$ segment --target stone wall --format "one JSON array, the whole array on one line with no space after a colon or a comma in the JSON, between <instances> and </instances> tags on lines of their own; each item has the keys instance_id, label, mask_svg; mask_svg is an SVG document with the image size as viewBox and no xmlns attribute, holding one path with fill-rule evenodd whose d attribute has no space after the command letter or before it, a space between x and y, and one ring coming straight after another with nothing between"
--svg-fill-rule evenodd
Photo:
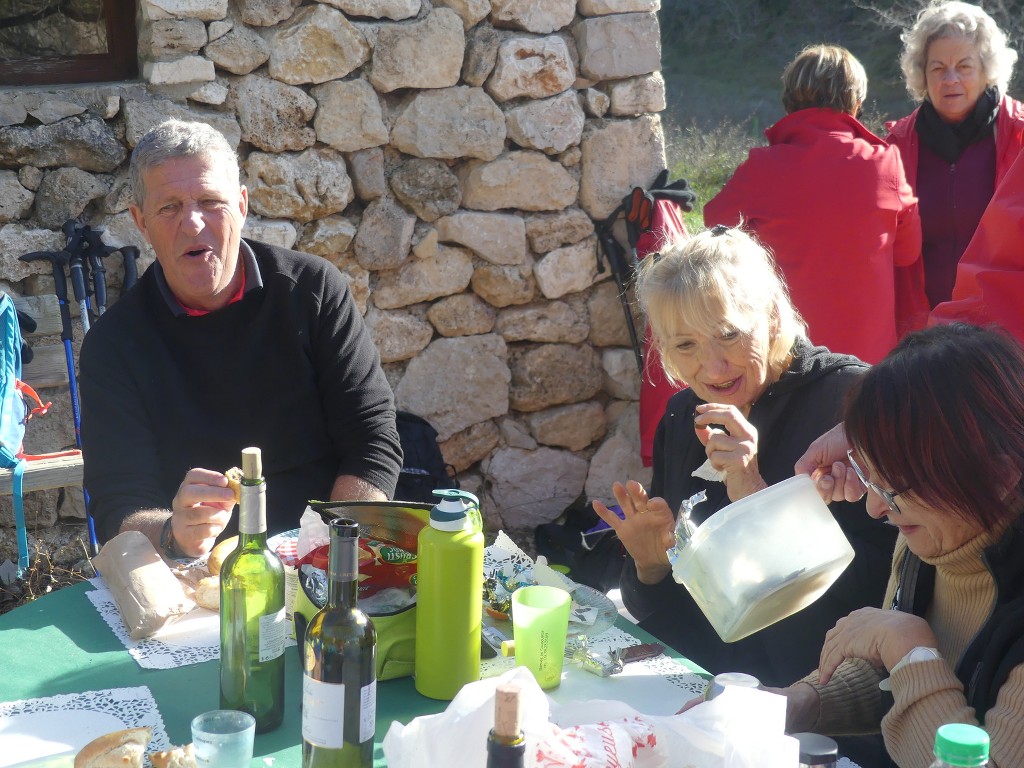
<instances>
[{"instance_id":1,"label":"stone wall","mask_svg":"<svg viewBox=\"0 0 1024 768\"><path fill-rule=\"evenodd\" d=\"M665 104L655 0L230 0L141 0L138 29L143 82L0 91L0 286L17 294L50 294L54 288L47 265L19 263L18 254L63 246L60 224L74 217L104 231L107 244L143 247L142 269L153 256L130 220L126 165L131 148L148 129L169 115L202 120L220 129L238 149L252 207L245 235L323 256L346 274L378 346L399 407L421 414L437 427L446 459L458 469L464 487L480 493L489 528L523 529L554 519L578 496L607 497L612 480L650 477L638 461L638 378L614 281L597 271L595 220L604 219L633 185L650 183L666 161L659 113ZM72 542L83 517L80 491L34 493L28 501L30 527L52 550L82 550ZM51 391L56 413L31 424L27 447L38 452L74 443L68 393ZM15 551L9 498L0 509L0 562ZM119 294L120 261L107 259L112 300Z\"/></svg>"}]
</instances>

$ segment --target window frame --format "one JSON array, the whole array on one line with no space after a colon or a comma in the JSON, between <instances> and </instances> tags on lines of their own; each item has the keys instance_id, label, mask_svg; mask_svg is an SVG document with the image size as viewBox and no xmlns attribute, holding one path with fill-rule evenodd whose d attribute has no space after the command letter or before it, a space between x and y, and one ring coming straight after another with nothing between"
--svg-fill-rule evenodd
<instances>
[{"instance_id":1,"label":"window frame","mask_svg":"<svg viewBox=\"0 0 1024 768\"><path fill-rule=\"evenodd\" d=\"M12 86L59 85L136 79L138 75L136 16L136 0L103 0L108 49L106 53L42 58L18 58L0 59L0 85Z\"/></svg>"}]
</instances>

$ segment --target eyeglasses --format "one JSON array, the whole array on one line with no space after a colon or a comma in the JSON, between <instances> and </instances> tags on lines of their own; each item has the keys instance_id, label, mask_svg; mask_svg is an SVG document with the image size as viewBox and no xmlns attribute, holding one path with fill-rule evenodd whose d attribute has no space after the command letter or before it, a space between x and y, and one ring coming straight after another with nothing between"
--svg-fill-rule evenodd
<instances>
[{"instance_id":1,"label":"eyeglasses","mask_svg":"<svg viewBox=\"0 0 1024 768\"><path fill-rule=\"evenodd\" d=\"M885 490L875 483L867 479L864 472L859 466L854 458L852 449L848 449L847 456L851 465L861 482L876 493L885 501L892 512L898 515L902 513L895 500L895 492Z\"/></svg>"}]
</instances>

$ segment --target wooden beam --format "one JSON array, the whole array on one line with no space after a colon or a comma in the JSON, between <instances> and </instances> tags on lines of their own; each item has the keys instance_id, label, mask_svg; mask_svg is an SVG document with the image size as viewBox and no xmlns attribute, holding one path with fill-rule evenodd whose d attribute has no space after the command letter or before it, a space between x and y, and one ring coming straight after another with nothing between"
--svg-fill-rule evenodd
<instances>
[{"instance_id":1,"label":"wooden beam","mask_svg":"<svg viewBox=\"0 0 1024 768\"><path fill-rule=\"evenodd\" d=\"M31 362L23 366L23 380L35 389L51 387L68 387L69 379L65 352L63 344L53 344L45 346L32 346L33 358Z\"/></svg>"},{"instance_id":2,"label":"wooden beam","mask_svg":"<svg viewBox=\"0 0 1024 768\"><path fill-rule=\"evenodd\" d=\"M81 486L83 477L83 462L80 452L70 456L36 460L27 462L23 478L23 492L35 491L70 486ZM9 469L0 469L0 495L10 495L13 490L13 471Z\"/></svg>"},{"instance_id":3,"label":"wooden beam","mask_svg":"<svg viewBox=\"0 0 1024 768\"><path fill-rule=\"evenodd\" d=\"M37 328L34 332L22 334L25 338L30 339L40 336L59 335L62 331L58 299L53 295L42 296L12 297L16 308L32 317L37 323Z\"/></svg>"}]
</instances>

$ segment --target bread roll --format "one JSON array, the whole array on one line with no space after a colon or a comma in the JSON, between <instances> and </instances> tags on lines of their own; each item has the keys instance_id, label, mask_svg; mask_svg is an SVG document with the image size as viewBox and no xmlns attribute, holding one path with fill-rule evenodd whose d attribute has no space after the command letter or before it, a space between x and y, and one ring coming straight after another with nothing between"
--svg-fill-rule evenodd
<instances>
[{"instance_id":1,"label":"bread roll","mask_svg":"<svg viewBox=\"0 0 1024 768\"><path fill-rule=\"evenodd\" d=\"M84 746L75 757L74 768L142 768L146 748L152 736L152 730L148 727L141 727L112 732L99 737Z\"/></svg>"},{"instance_id":2,"label":"bread roll","mask_svg":"<svg viewBox=\"0 0 1024 768\"><path fill-rule=\"evenodd\" d=\"M192 742L182 747L175 747L168 751L164 751L153 753L149 755L153 768L196 768Z\"/></svg>"},{"instance_id":3,"label":"bread roll","mask_svg":"<svg viewBox=\"0 0 1024 768\"><path fill-rule=\"evenodd\" d=\"M219 612L220 602L220 577L218 575L206 577L200 580L196 586L193 598L201 607L212 611Z\"/></svg>"},{"instance_id":4,"label":"bread roll","mask_svg":"<svg viewBox=\"0 0 1024 768\"><path fill-rule=\"evenodd\" d=\"M233 467L224 473L228 480L228 487L233 491L235 503L238 504L240 500L241 482L243 478L243 471L237 467Z\"/></svg>"},{"instance_id":5,"label":"bread roll","mask_svg":"<svg viewBox=\"0 0 1024 768\"><path fill-rule=\"evenodd\" d=\"M238 543L238 536L234 536L223 541L216 545L211 551L208 557L208 568L210 575L219 575L222 565L228 554L236 548Z\"/></svg>"}]
</instances>

